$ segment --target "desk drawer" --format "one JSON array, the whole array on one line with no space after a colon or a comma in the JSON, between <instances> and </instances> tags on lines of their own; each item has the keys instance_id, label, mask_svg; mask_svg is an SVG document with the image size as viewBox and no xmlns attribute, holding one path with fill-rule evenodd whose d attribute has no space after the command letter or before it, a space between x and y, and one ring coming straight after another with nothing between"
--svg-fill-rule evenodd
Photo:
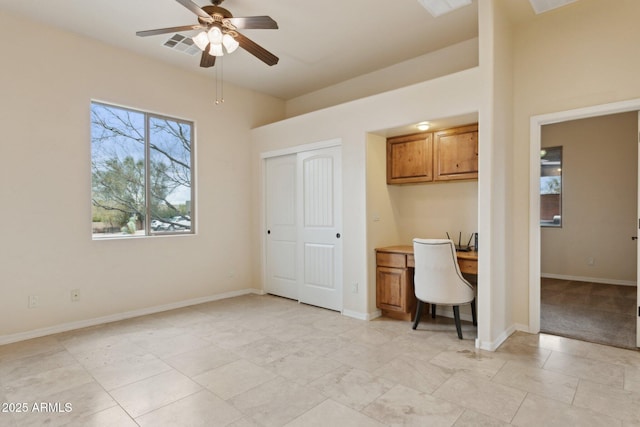
<instances>
[{"instance_id":1,"label":"desk drawer","mask_svg":"<svg viewBox=\"0 0 640 427\"><path fill-rule=\"evenodd\" d=\"M405 254L394 253L380 252L376 252L376 262L377 266L382 267L386 267L405 268L407 267L406 258L407 258Z\"/></svg>"}]
</instances>

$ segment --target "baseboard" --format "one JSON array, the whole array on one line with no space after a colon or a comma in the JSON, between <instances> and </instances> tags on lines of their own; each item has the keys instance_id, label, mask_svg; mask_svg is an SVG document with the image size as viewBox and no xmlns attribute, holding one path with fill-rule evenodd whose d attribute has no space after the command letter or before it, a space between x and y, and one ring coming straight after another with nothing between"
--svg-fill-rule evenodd
<instances>
[{"instance_id":1,"label":"baseboard","mask_svg":"<svg viewBox=\"0 0 640 427\"><path fill-rule=\"evenodd\" d=\"M476 347L488 351L494 351L511 335L516 331L529 332L529 328L527 325L519 324L514 324L506 330L496 339L490 342L486 342L476 339ZM454 317L452 308L449 307L441 309L439 305L438 308L437 315L440 316L452 318ZM469 314L460 313L461 320L472 322L472 316Z\"/></svg>"},{"instance_id":2,"label":"baseboard","mask_svg":"<svg viewBox=\"0 0 640 427\"><path fill-rule=\"evenodd\" d=\"M529 326L528 325L516 323L514 326L515 330L516 331L528 333L532 333Z\"/></svg>"},{"instance_id":3,"label":"baseboard","mask_svg":"<svg viewBox=\"0 0 640 427\"><path fill-rule=\"evenodd\" d=\"M637 286L636 281L632 281L615 279L599 278L578 276L566 275L562 275L550 273L541 273L541 278L548 278L565 280L574 281L587 282L607 284L629 286Z\"/></svg>"},{"instance_id":4,"label":"baseboard","mask_svg":"<svg viewBox=\"0 0 640 427\"><path fill-rule=\"evenodd\" d=\"M494 340L490 342L486 342L476 339L475 346L480 349L490 351L494 351L512 334L517 330L527 332L529 330L528 326L520 324L513 324ZM453 318L454 316L452 308L448 306L443 306L445 307L438 306L437 311L438 316ZM472 322L472 315L470 314L460 313L461 320Z\"/></svg>"},{"instance_id":5,"label":"baseboard","mask_svg":"<svg viewBox=\"0 0 640 427\"><path fill-rule=\"evenodd\" d=\"M381 311L377 310L371 313L365 313L343 309L342 314L345 316L361 320L365 320L368 321L381 316Z\"/></svg>"},{"instance_id":6,"label":"baseboard","mask_svg":"<svg viewBox=\"0 0 640 427\"><path fill-rule=\"evenodd\" d=\"M508 328L494 340L490 342L484 342L477 338L475 343L476 347L483 350L492 351L496 351L501 344L512 334L516 331L516 325L512 325Z\"/></svg>"},{"instance_id":7,"label":"baseboard","mask_svg":"<svg viewBox=\"0 0 640 427\"><path fill-rule=\"evenodd\" d=\"M248 288L246 289L229 292L162 305L135 310L89 319L73 322L65 323L49 327L13 334L0 336L0 345L8 344L26 340L69 331L109 323L127 319L161 312L185 307L244 295L253 294L264 295L264 291L258 289Z\"/></svg>"}]
</instances>

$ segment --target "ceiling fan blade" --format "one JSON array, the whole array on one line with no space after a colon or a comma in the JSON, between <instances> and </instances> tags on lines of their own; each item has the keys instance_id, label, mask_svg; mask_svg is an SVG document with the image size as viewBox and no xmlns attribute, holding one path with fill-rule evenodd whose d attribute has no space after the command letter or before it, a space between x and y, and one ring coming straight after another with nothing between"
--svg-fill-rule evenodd
<instances>
[{"instance_id":1,"label":"ceiling fan blade","mask_svg":"<svg viewBox=\"0 0 640 427\"><path fill-rule=\"evenodd\" d=\"M251 17L241 17L227 18L228 21L238 29L278 29L278 23L268 16L253 16Z\"/></svg>"},{"instance_id":2,"label":"ceiling fan blade","mask_svg":"<svg viewBox=\"0 0 640 427\"><path fill-rule=\"evenodd\" d=\"M236 39L241 47L268 65L272 66L278 63L279 58L268 51L250 39L243 35L239 33L237 33Z\"/></svg>"},{"instance_id":3,"label":"ceiling fan blade","mask_svg":"<svg viewBox=\"0 0 640 427\"><path fill-rule=\"evenodd\" d=\"M215 65L216 57L209 54L210 44L209 44L205 50L202 53L200 64L200 67L207 68L213 67Z\"/></svg>"},{"instance_id":4,"label":"ceiling fan blade","mask_svg":"<svg viewBox=\"0 0 640 427\"><path fill-rule=\"evenodd\" d=\"M208 14L199 6L190 0L175 0L179 3L185 7L198 16L198 17L207 22L213 22L213 18Z\"/></svg>"},{"instance_id":5,"label":"ceiling fan blade","mask_svg":"<svg viewBox=\"0 0 640 427\"><path fill-rule=\"evenodd\" d=\"M196 29L205 28L204 26L197 24L193 24L195 25L190 25L174 27L151 30L141 31L136 32L136 35L142 37L150 36L169 33L177 33L175 32L194 30Z\"/></svg>"}]
</instances>

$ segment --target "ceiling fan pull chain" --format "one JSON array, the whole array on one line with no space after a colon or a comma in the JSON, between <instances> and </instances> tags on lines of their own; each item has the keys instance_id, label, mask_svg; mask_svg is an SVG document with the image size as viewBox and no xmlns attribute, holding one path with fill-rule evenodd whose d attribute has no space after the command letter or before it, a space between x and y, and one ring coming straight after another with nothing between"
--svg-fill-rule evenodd
<instances>
[{"instance_id":1,"label":"ceiling fan pull chain","mask_svg":"<svg viewBox=\"0 0 640 427\"><path fill-rule=\"evenodd\" d=\"M224 85L223 78L224 76L223 59L221 56L218 61L218 66L215 70L215 104L218 105L224 102ZM218 97L218 92L220 92L220 97Z\"/></svg>"},{"instance_id":2,"label":"ceiling fan pull chain","mask_svg":"<svg viewBox=\"0 0 640 427\"><path fill-rule=\"evenodd\" d=\"M218 74L219 66L215 68L215 76L214 80L215 86L215 104L217 105L219 104L218 93Z\"/></svg>"},{"instance_id":3,"label":"ceiling fan pull chain","mask_svg":"<svg viewBox=\"0 0 640 427\"><path fill-rule=\"evenodd\" d=\"M224 59L225 58L221 57L220 66L220 92L221 94L220 99L220 103L224 103Z\"/></svg>"}]
</instances>

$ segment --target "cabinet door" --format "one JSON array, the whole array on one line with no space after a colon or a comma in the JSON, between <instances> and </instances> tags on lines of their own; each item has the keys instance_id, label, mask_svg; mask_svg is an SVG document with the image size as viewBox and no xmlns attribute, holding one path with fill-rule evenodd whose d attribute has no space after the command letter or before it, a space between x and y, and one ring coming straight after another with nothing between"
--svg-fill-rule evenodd
<instances>
[{"instance_id":1,"label":"cabinet door","mask_svg":"<svg viewBox=\"0 0 640 427\"><path fill-rule=\"evenodd\" d=\"M431 133L425 134L419 134L390 138L387 141L387 184L396 184L416 182L427 182L433 180L433 139Z\"/></svg>"},{"instance_id":2,"label":"cabinet door","mask_svg":"<svg viewBox=\"0 0 640 427\"><path fill-rule=\"evenodd\" d=\"M439 181L446 180L471 179L477 179L478 175L478 129L477 125L472 125L436 132L434 136L434 143L435 161L434 168L435 180Z\"/></svg>"},{"instance_id":3,"label":"cabinet door","mask_svg":"<svg viewBox=\"0 0 640 427\"><path fill-rule=\"evenodd\" d=\"M378 267L377 272L376 293L377 307L383 310L407 313L411 311L411 298L413 291L412 281L408 274L409 270L397 268Z\"/></svg>"}]
</instances>

